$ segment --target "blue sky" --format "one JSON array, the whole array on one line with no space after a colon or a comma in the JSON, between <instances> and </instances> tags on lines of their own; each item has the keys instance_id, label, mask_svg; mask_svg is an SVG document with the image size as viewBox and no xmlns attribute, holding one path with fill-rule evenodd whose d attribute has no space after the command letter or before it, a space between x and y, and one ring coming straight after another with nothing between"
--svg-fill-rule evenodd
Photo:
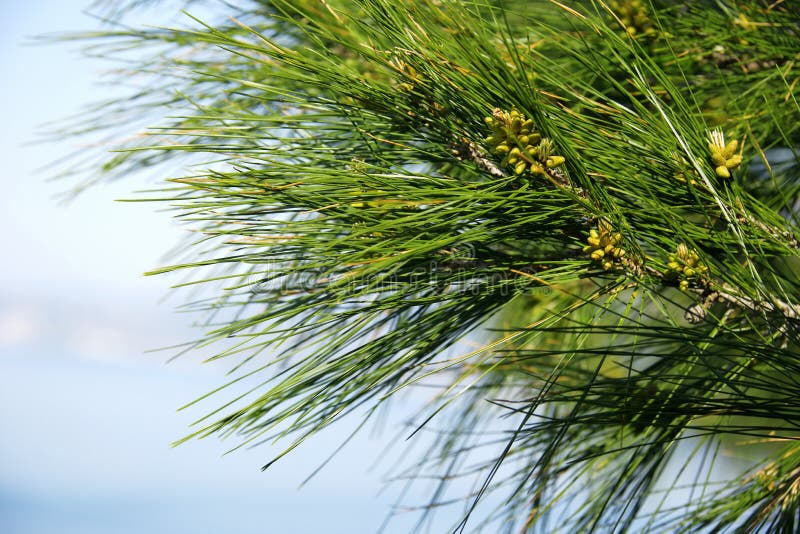
<instances>
[{"instance_id":1,"label":"blue sky","mask_svg":"<svg viewBox=\"0 0 800 534\"><path fill-rule=\"evenodd\" d=\"M117 203L112 199L129 197L142 183L122 182L93 188L65 206L54 197L69 187L65 182L48 182L40 166L80 147L70 140L57 143L29 144L37 138L37 125L69 115L106 93L94 83L99 65L81 58L73 46L29 46L27 38L38 33L96 28L95 22L80 11L88 4L79 0L0 0L4 22L0 38L0 101L3 123L0 133L2 196L0 212L3 288L0 292L0 532L7 534L70 533L237 533L374 532L395 500L393 491L379 493L391 459L369 470L395 432L389 431L379 438L362 435L300 491L298 485L352 429L356 420L338 427L301 448L264 474L258 468L279 449L263 447L222 456L229 446L212 439L172 448L168 444L185 433L188 423L202 412L176 413L176 408L221 383L224 367L202 366L195 357L165 365L167 353L145 354L146 350L184 342L199 334L188 327L189 318L172 311L179 299L166 299L169 280L143 277L141 273L162 263L163 255L182 235L166 215L145 204ZM386 532L407 532L413 518L401 515ZM411 494L410 501L424 501L424 495Z\"/></svg>"}]
</instances>

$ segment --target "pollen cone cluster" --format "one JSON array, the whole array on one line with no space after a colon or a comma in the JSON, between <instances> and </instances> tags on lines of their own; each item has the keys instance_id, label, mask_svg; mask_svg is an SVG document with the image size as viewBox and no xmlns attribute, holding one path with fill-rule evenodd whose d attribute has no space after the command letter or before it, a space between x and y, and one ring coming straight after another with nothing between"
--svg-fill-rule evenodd
<instances>
[{"instance_id":1,"label":"pollen cone cluster","mask_svg":"<svg viewBox=\"0 0 800 534\"><path fill-rule=\"evenodd\" d=\"M604 270L609 270L624 257L626 253L624 249L618 246L622 241L622 234L613 231L610 224L606 221L602 221L598 224L598 228L590 230L590 234L587 240L587 244L583 248L583 252L588 253L593 261L600 263Z\"/></svg>"},{"instance_id":2,"label":"pollen cone cluster","mask_svg":"<svg viewBox=\"0 0 800 534\"><path fill-rule=\"evenodd\" d=\"M670 254L667 266L668 270L667 274L669 278L678 280L680 289L684 291L688 289L691 282L701 280L707 272L708 268L700 262L700 258L698 254L695 250L690 250L686 245L681 243L678 246L675 254Z\"/></svg>"},{"instance_id":3,"label":"pollen cone cluster","mask_svg":"<svg viewBox=\"0 0 800 534\"><path fill-rule=\"evenodd\" d=\"M710 141L708 146L715 169L716 175L721 178L730 178L731 171L739 167L742 162L742 156L737 154L738 140L732 140L726 144L723 133L719 130L715 130L710 133Z\"/></svg>"},{"instance_id":4,"label":"pollen cone cluster","mask_svg":"<svg viewBox=\"0 0 800 534\"><path fill-rule=\"evenodd\" d=\"M649 16L648 9L648 2L641 0L615 0L610 2L609 6L616 14L628 34L632 35L645 33L652 30L652 22Z\"/></svg>"},{"instance_id":5,"label":"pollen cone cluster","mask_svg":"<svg viewBox=\"0 0 800 534\"><path fill-rule=\"evenodd\" d=\"M533 174L545 174L546 170L560 166L565 162L564 157L552 154L552 142L537 132L532 120L527 118L517 110L513 109L509 112L496 108L491 117L486 117L485 122L492 129L492 133L484 140L491 148L492 153L502 156L501 167L513 169L514 174L521 175L527 171Z\"/></svg>"}]
</instances>

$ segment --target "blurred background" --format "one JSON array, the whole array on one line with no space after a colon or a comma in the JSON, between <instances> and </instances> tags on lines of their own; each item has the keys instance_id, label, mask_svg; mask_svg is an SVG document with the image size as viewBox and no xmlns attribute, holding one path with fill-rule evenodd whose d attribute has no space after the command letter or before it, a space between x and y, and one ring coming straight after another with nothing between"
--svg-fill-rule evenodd
<instances>
[{"instance_id":1,"label":"blurred background","mask_svg":"<svg viewBox=\"0 0 800 534\"><path fill-rule=\"evenodd\" d=\"M95 186L66 204L59 197L75 182L49 180L55 172L42 166L81 148L73 139L41 143L42 124L80 112L81 107L107 96L108 89L96 84L100 64L82 57L76 43L35 44L35 35L99 28L99 22L83 12L89 2L81 0L0 0L4 23L0 38L1 173L2 285L0 292L0 532L7 534L60 533L235 533L376 532L396 500L396 491L381 492L393 459L373 466L398 429L384 432L379 439L362 432L309 483L297 488L355 428L357 421L347 421L300 448L264 473L259 468L281 448L263 447L223 455L233 444L212 439L171 447L169 443L186 435L189 422L204 414L201 408L178 413L177 408L223 383L226 367L200 363L201 357L193 356L166 363L174 351L146 352L189 341L202 333L190 327L192 317L174 312L181 298L169 297L169 279L143 276L143 272L168 262L164 255L180 239L181 231L153 204L115 202L148 185L139 179ZM401 514L391 521L385 532L408 532L416 516ZM146 14L154 25L169 23L152 10ZM403 502L426 502L426 494L411 494Z\"/></svg>"}]
</instances>

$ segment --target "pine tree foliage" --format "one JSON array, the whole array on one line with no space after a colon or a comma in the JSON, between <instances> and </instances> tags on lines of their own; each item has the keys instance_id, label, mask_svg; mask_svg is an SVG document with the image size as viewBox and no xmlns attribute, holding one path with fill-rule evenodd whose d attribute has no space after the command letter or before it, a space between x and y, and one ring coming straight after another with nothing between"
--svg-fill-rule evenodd
<instances>
[{"instance_id":1,"label":"pine tree foliage","mask_svg":"<svg viewBox=\"0 0 800 534\"><path fill-rule=\"evenodd\" d=\"M287 453L324 427L354 412L371 414L394 396L422 385L437 392L417 425L438 431L437 448L428 451L403 474L440 480L419 525L437 507L461 507L455 531L727 531L792 532L800 528L800 268L799 223L800 148L800 4L781 0L678 2L645 1L261 0L230 8L230 19L190 21L182 28L133 29L122 26L80 36L94 53L127 61L119 75L140 87L131 98L108 102L84 118L78 131L126 135L111 158L86 160L95 180L149 168L178 170L147 200L168 204L197 235L181 261L153 272L181 271L210 295L187 306L208 316L203 341L232 363L232 384L255 379L257 384L245 395L229 400L224 386L202 401L218 403L186 439L214 435L236 439L237 447L279 438ZM746 469L721 478L714 471L730 449L756 448ZM471 494L453 494L450 483L460 479L475 481Z\"/></svg>"}]
</instances>

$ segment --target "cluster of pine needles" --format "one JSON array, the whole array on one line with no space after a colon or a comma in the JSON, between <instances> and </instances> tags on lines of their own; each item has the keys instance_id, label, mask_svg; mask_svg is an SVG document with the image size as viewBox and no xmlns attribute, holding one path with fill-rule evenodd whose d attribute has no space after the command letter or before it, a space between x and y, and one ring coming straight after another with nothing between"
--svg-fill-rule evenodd
<instances>
[{"instance_id":1,"label":"cluster of pine needles","mask_svg":"<svg viewBox=\"0 0 800 534\"><path fill-rule=\"evenodd\" d=\"M800 528L800 263L798 193L800 189L800 4L786 1L718 1L250 0L219 21L189 17L181 28L132 29L119 24L102 32L78 35L94 54L125 60L118 75L139 88L128 98L106 102L81 122L80 132L126 136L111 158L92 154L83 164L97 171L84 182L151 169L178 174L143 199L168 205L195 235L179 262L153 272L184 271L188 284L206 287L188 308L207 317L201 345L218 347L215 358L231 361L232 385L255 383L249 391L222 386L199 403L236 391L200 420L188 439L213 435L237 439L236 447L277 440L286 453L345 416L372 418L388 400L410 391L431 396L414 428L436 435L435 444L400 476L438 479L430 503L421 509L421 526L439 508L452 509L453 529L497 531L795 531ZM716 467L738 451L738 469L723 473Z\"/></svg>"}]
</instances>

